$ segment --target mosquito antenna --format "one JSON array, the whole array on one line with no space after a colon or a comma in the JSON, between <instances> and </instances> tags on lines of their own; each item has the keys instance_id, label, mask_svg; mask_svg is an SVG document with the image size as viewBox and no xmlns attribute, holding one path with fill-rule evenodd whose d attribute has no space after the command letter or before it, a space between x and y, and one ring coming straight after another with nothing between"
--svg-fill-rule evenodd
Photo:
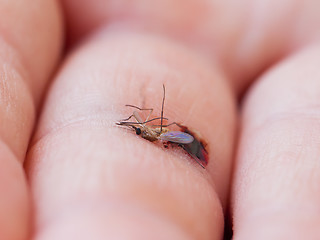
<instances>
[{"instance_id":1,"label":"mosquito antenna","mask_svg":"<svg viewBox=\"0 0 320 240\"><path fill-rule=\"evenodd\" d=\"M162 133L163 118L163 111L164 107L165 95L165 87L163 83L163 98L162 103L161 116L161 120L160 133Z\"/></svg>"}]
</instances>

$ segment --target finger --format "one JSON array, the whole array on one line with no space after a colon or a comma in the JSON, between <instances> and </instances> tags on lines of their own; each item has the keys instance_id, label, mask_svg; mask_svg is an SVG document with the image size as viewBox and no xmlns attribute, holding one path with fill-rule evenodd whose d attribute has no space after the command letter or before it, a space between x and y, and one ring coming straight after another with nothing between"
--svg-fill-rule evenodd
<instances>
[{"instance_id":1,"label":"finger","mask_svg":"<svg viewBox=\"0 0 320 240\"><path fill-rule=\"evenodd\" d=\"M236 90L240 92L262 71L281 58L320 37L319 25L320 21L319 6L319 1L315 0L299 1L279 1L275 0L253 1L217 1L207 0L194 1L178 0L180 1L162 0L150 1L146 0L126 1L106 1L96 0L92 1L80 0L65 0L61 2L65 10L70 42L75 42L104 24L110 25L114 24L123 27L166 35L178 40L198 50L219 62L229 76Z\"/></svg>"},{"instance_id":2,"label":"finger","mask_svg":"<svg viewBox=\"0 0 320 240\"><path fill-rule=\"evenodd\" d=\"M235 239L318 239L320 235L319 226L320 217L319 212L320 192L319 135L319 109L320 91L319 78L320 74L318 66L320 53L320 47L316 46L295 56L276 67L262 78L249 94L244 104L242 136L240 142L233 191L233 203Z\"/></svg>"},{"instance_id":3,"label":"finger","mask_svg":"<svg viewBox=\"0 0 320 240\"><path fill-rule=\"evenodd\" d=\"M93 234L97 239L129 237L133 239L150 239L150 236L159 236L159 239L220 239L223 231L223 216L221 203L225 207L229 182L234 132L234 104L230 90L218 70L213 70L206 60L182 47L164 39L144 35L115 32L109 32L104 35L100 35L69 56L51 90L32 146L29 152L28 169L37 209L37 216L38 239L85 239ZM166 87L164 114L170 120L180 122L198 131L208 143L209 163L205 171L181 149L177 148L166 150L159 144L149 142L126 129L121 128L114 123L132 114L132 108L126 108L124 104L130 104L145 108L154 108L152 117L160 116L163 82Z\"/></svg>"},{"instance_id":4,"label":"finger","mask_svg":"<svg viewBox=\"0 0 320 240\"><path fill-rule=\"evenodd\" d=\"M22 165L35 119L36 109L45 84L57 60L61 43L58 33L61 29L57 7L54 1L2 1L0 3L0 14L1 18L0 25L0 157L0 193L1 197L0 206L0 239L13 240L26 239L29 225L29 203L25 178ZM47 32L48 27L51 31Z\"/></svg>"},{"instance_id":5,"label":"finger","mask_svg":"<svg viewBox=\"0 0 320 240\"><path fill-rule=\"evenodd\" d=\"M40 1L40 0L29 3L22 1L15 2L14 4L10 1L0 0L0 13L2 20L0 24L1 40L2 55L7 62L10 62L17 71L23 78L27 86L31 90L32 96L35 100L38 103L49 74L51 74L60 54L62 35L62 23L58 6L55 0Z\"/></svg>"}]
</instances>

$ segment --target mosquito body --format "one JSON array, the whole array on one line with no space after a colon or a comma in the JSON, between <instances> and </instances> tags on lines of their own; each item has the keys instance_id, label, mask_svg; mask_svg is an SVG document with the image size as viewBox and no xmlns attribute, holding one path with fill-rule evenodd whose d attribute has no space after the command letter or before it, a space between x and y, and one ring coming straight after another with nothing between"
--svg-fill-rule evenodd
<instances>
[{"instance_id":1,"label":"mosquito body","mask_svg":"<svg viewBox=\"0 0 320 240\"><path fill-rule=\"evenodd\" d=\"M163 91L164 91L162 103L161 117L154 118L150 120L149 119L153 111L152 107L143 109L133 105L126 105L127 107L131 107L136 109L140 111L149 111L149 114L145 120L143 121L138 112L134 111L128 118L124 119L117 123L117 125L126 126L131 128L135 130L136 134L149 141L153 142L159 140L163 142L166 147L166 143L174 144L179 146L183 148L200 166L204 168L207 164L207 153L201 141L197 140L197 139L192 132L188 130L188 128L174 122L168 125L163 124L163 120L168 120L167 118L163 117L163 113L165 96L165 88L163 84ZM175 125L181 128L183 131L171 131L168 127L172 125ZM160 125L148 125L146 124L156 120L160 120ZM129 121L131 118L135 119L135 122Z\"/></svg>"},{"instance_id":2,"label":"mosquito body","mask_svg":"<svg viewBox=\"0 0 320 240\"><path fill-rule=\"evenodd\" d=\"M150 120L148 120L153 110L154 109L142 109L132 105L125 105L131 107L138 109L142 111L145 110L149 110L150 112L148 116L145 121L142 120L138 112L134 111L130 117L119 122L117 125L128 126L134 129L137 135L141 135L141 137L149 141L153 142L158 140L181 144L186 144L191 143L195 140L190 134L179 131L172 131L165 126L169 126L161 124L160 127L157 125L147 125L145 124L155 120L159 120L167 119L163 117L158 118L154 118ZM131 118L135 118L136 122L128 122Z\"/></svg>"}]
</instances>

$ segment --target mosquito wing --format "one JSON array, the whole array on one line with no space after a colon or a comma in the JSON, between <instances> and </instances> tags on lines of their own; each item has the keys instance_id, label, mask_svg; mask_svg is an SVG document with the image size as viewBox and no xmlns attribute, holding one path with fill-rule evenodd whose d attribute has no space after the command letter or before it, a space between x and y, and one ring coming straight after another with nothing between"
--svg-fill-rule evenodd
<instances>
[{"instance_id":1,"label":"mosquito wing","mask_svg":"<svg viewBox=\"0 0 320 240\"><path fill-rule=\"evenodd\" d=\"M189 134L183 132L177 131L169 131L169 132L161 134L160 137L161 140L166 141L183 144L188 144L192 142L193 142L194 138Z\"/></svg>"}]
</instances>

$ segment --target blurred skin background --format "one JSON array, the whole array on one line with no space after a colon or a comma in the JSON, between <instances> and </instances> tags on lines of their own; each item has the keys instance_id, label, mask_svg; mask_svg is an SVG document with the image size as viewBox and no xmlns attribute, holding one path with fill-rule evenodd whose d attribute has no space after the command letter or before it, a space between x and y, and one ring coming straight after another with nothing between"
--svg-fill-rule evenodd
<instances>
[{"instance_id":1,"label":"blurred skin background","mask_svg":"<svg viewBox=\"0 0 320 240\"><path fill-rule=\"evenodd\" d=\"M320 126L319 122L320 78L320 2L316 0L267 1L177 0L59 0L10 1L0 0L0 240L128 239L230 239L233 228L233 239L320 239ZM129 116L132 112L125 104L154 108L153 118L160 116L162 96L162 83L166 86L165 116L171 121L179 122L197 131L208 144L209 164L204 170L179 149L164 149L116 126L116 122Z\"/></svg>"}]
</instances>

